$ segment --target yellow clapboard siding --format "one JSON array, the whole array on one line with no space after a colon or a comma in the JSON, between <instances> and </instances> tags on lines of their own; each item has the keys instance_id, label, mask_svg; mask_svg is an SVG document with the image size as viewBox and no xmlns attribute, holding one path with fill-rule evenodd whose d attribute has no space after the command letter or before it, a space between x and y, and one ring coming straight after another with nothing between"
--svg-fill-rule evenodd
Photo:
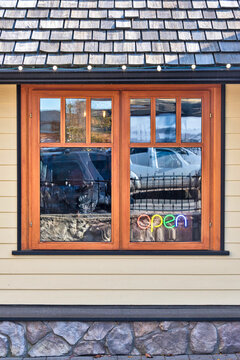
<instances>
[{"instance_id":1,"label":"yellow clapboard siding","mask_svg":"<svg viewBox=\"0 0 240 360\"><path fill-rule=\"evenodd\" d=\"M14 85L1 85L0 88L0 92L1 112L1 118L9 117L13 117L16 118L16 86Z\"/></svg>"},{"instance_id":2,"label":"yellow clapboard siding","mask_svg":"<svg viewBox=\"0 0 240 360\"><path fill-rule=\"evenodd\" d=\"M226 117L225 121L226 127L226 134L231 134L240 133L240 119L240 114L238 114L239 116L233 117Z\"/></svg>"},{"instance_id":3,"label":"yellow clapboard siding","mask_svg":"<svg viewBox=\"0 0 240 360\"><path fill-rule=\"evenodd\" d=\"M239 85L227 85L227 94L226 145L226 180L226 226L225 231L226 249L230 251L230 256L125 256L13 256L11 251L17 249L16 214L6 213L0 214L0 276L0 288L5 283L7 288L13 290L0 290L1 303L12 304L14 298L14 303L23 304L142 304L181 304L185 305L202 304L220 304L239 305L240 291L240 206L238 200L240 196L240 132ZM4 198L0 198L0 207L6 208L6 196L16 196L16 182L7 181L16 179L16 150L0 150L0 180L7 180L0 182ZM0 117L0 138L4 139L1 134L14 134L16 127L16 119L9 114L1 113ZM7 92L0 87L0 105L9 102L15 107L15 87ZM9 115L9 124L5 123ZM6 194L7 187L11 195ZM88 290L79 290L86 286ZM10 210L14 204L8 205ZM168 290L164 290L164 286L168 286ZM30 290L22 290L28 286ZM12 197L13 203L17 199ZM134 290L138 286L141 290ZM14 290L16 286L20 290ZM108 290L103 289L108 286Z\"/></svg>"},{"instance_id":4,"label":"yellow clapboard siding","mask_svg":"<svg viewBox=\"0 0 240 360\"><path fill-rule=\"evenodd\" d=\"M0 115L0 134L16 134L17 129L17 125L16 118L14 117L2 117L1 112Z\"/></svg>"},{"instance_id":5,"label":"yellow clapboard siding","mask_svg":"<svg viewBox=\"0 0 240 360\"><path fill-rule=\"evenodd\" d=\"M229 165L240 165L240 150L226 150L226 164Z\"/></svg>"},{"instance_id":6,"label":"yellow clapboard siding","mask_svg":"<svg viewBox=\"0 0 240 360\"><path fill-rule=\"evenodd\" d=\"M239 100L240 86L239 84L233 85L226 85L226 117L235 117L239 116Z\"/></svg>"},{"instance_id":7,"label":"yellow clapboard siding","mask_svg":"<svg viewBox=\"0 0 240 360\"><path fill-rule=\"evenodd\" d=\"M240 181L226 181L225 184L225 195L228 196L240 196Z\"/></svg>"},{"instance_id":8,"label":"yellow clapboard siding","mask_svg":"<svg viewBox=\"0 0 240 360\"><path fill-rule=\"evenodd\" d=\"M239 149L240 139L240 134L236 133L234 134L226 134L226 149L234 149L238 150Z\"/></svg>"},{"instance_id":9,"label":"yellow clapboard siding","mask_svg":"<svg viewBox=\"0 0 240 360\"><path fill-rule=\"evenodd\" d=\"M226 228L237 227L237 228L239 227L240 219L240 212L225 212L225 224Z\"/></svg>"},{"instance_id":10,"label":"yellow clapboard siding","mask_svg":"<svg viewBox=\"0 0 240 360\"><path fill-rule=\"evenodd\" d=\"M240 180L240 165L226 165L225 170L225 179L228 180Z\"/></svg>"},{"instance_id":11,"label":"yellow clapboard siding","mask_svg":"<svg viewBox=\"0 0 240 360\"><path fill-rule=\"evenodd\" d=\"M0 181L5 180L11 181L16 180L17 180L17 166L15 165L0 165Z\"/></svg>"},{"instance_id":12,"label":"yellow clapboard siding","mask_svg":"<svg viewBox=\"0 0 240 360\"><path fill-rule=\"evenodd\" d=\"M227 241L225 244L225 250L229 251L230 252L229 259L230 257L232 258L236 258L240 259L240 244L238 243L231 242L230 239L228 243Z\"/></svg>"},{"instance_id":13,"label":"yellow clapboard siding","mask_svg":"<svg viewBox=\"0 0 240 360\"><path fill-rule=\"evenodd\" d=\"M133 258L129 261L128 257L119 259L118 257L91 258L87 258L72 257L70 260L64 256L61 259L52 257L45 258L40 256L30 257L15 256L13 259L1 259L0 264L0 274L46 274L60 276L63 274L81 275L82 274L89 275L87 274L103 275L101 274L124 275L134 274L139 275L157 275L166 274L173 275L177 273L179 275L209 275L240 275L240 259L230 258L226 256L218 257L185 257L183 262L182 257L174 258L156 257L142 259L141 257Z\"/></svg>"},{"instance_id":14,"label":"yellow clapboard siding","mask_svg":"<svg viewBox=\"0 0 240 360\"><path fill-rule=\"evenodd\" d=\"M229 212L234 211L239 211L240 213L240 196L233 197L229 196L228 195L225 199L225 211Z\"/></svg>"},{"instance_id":15,"label":"yellow clapboard siding","mask_svg":"<svg viewBox=\"0 0 240 360\"><path fill-rule=\"evenodd\" d=\"M17 229L15 228L0 228L0 243L11 244L16 244L17 236ZM0 202L1 204L1 199ZM1 263L0 265L1 267Z\"/></svg>"},{"instance_id":16,"label":"yellow clapboard siding","mask_svg":"<svg viewBox=\"0 0 240 360\"><path fill-rule=\"evenodd\" d=\"M10 228L14 227L14 229L17 225L17 214L15 213L0 213L0 228L5 228L9 227Z\"/></svg>"},{"instance_id":17,"label":"yellow clapboard siding","mask_svg":"<svg viewBox=\"0 0 240 360\"><path fill-rule=\"evenodd\" d=\"M1 275L0 280L0 290L7 290L11 289L16 290L71 290L152 290L218 290L239 290L240 275L179 275L175 274L171 275L129 275L115 275L111 274L107 275L82 275L63 275L59 276L51 275L11 275Z\"/></svg>"},{"instance_id":18,"label":"yellow clapboard siding","mask_svg":"<svg viewBox=\"0 0 240 360\"><path fill-rule=\"evenodd\" d=\"M17 141L16 136L15 134L0 134L0 149L4 150L7 149L16 149L17 145Z\"/></svg>"},{"instance_id":19,"label":"yellow clapboard siding","mask_svg":"<svg viewBox=\"0 0 240 360\"><path fill-rule=\"evenodd\" d=\"M97 305L101 304L108 305L160 305L190 305L194 304L199 305L221 305L225 304L234 305L239 305L240 291L236 290L222 291L223 290L187 291L144 291L140 290L122 291L118 290L112 291L108 291L104 290L100 291L85 291L57 290L38 291L24 290L20 291L16 290L3 290L0 292L1 304L13 304L13 298L14 300L14 304L36 304L49 305L53 304L58 305L66 305L70 304L75 305Z\"/></svg>"},{"instance_id":20,"label":"yellow clapboard siding","mask_svg":"<svg viewBox=\"0 0 240 360\"><path fill-rule=\"evenodd\" d=\"M240 242L240 227L236 228L237 227L231 228L226 228L225 226L225 241L228 242L236 242L236 243Z\"/></svg>"},{"instance_id":21,"label":"yellow clapboard siding","mask_svg":"<svg viewBox=\"0 0 240 360\"><path fill-rule=\"evenodd\" d=\"M17 196L17 182L15 181L0 181L0 197L3 196Z\"/></svg>"},{"instance_id":22,"label":"yellow clapboard siding","mask_svg":"<svg viewBox=\"0 0 240 360\"><path fill-rule=\"evenodd\" d=\"M16 165L17 163L17 154L16 150L0 150L0 165Z\"/></svg>"},{"instance_id":23,"label":"yellow clapboard siding","mask_svg":"<svg viewBox=\"0 0 240 360\"><path fill-rule=\"evenodd\" d=\"M17 198L15 197L0 197L0 212L12 212L16 213L17 211Z\"/></svg>"}]
</instances>

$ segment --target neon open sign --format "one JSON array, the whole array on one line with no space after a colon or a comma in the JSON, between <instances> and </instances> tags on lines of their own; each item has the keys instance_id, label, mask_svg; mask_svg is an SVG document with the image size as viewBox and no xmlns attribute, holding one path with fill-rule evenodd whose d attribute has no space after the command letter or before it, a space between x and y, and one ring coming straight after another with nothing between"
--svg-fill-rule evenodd
<instances>
[{"instance_id":1,"label":"neon open sign","mask_svg":"<svg viewBox=\"0 0 240 360\"><path fill-rule=\"evenodd\" d=\"M187 227L187 220L186 216L182 215L182 214L175 216L172 214L168 214L164 216L164 217L158 214L153 215L150 219L150 216L146 214L143 214L138 217L137 222L139 228L143 230L147 230L150 226L151 228L151 232L153 232L153 229L161 227L163 225L165 228L170 229L176 227L178 227L179 223L179 222L184 223L184 227ZM143 218L145 219L143 225Z\"/></svg>"}]
</instances>

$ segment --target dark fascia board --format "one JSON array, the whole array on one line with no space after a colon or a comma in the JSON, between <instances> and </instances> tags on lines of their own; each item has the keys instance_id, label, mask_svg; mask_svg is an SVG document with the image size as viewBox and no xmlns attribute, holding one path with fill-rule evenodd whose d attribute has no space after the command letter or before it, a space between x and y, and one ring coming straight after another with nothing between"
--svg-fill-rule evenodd
<instances>
[{"instance_id":1,"label":"dark fascia board","mask_svg":"<svg viewBox=\"0 0 240 360\"><path fill-rule=\"evenodd\" d=\"M184 306L173 306L129 305L103 305L101 306L75 305L0 305L0 321L47 321L52 321L56 320L61 321L141 321L240 321L240 306L226 306L222 305L214 306Z\"/></svg>"},{"instance_id":2,"label":"dark fascia board","mask_svg":"<svg viewBox=\"0 0 240 360\"><path fill-rule=\"evenodd\" d=\"M146 84L182 83L240 83L240 70L205 70L187 71L163 70L162 72L158 72L155 70L145 70L145 69L121 71L117 70L104 70L100 71L96 70L88 71L82 71L74 69L61 69L55 72L50 69L34 70L25 70L21 71L15 70L6 70L0 70L0 83L34 84L39 83L58 84L62 83L77 84L91 84L103 83L107 84L148 83Z\"/></svg>"}]
</instances>

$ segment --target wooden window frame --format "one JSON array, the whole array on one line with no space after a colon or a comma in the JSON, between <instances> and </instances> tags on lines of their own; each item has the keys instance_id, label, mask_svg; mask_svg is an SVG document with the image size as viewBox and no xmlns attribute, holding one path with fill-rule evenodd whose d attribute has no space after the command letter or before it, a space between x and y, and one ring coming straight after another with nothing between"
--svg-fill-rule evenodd
<instances>
[{"instance_id":1,"label":"wooden window frame","mask_svg":"<svg viewBox=\"0 0 240 360\"><path fill-rule=\"evenodd\" d=\"M221 106L221 85L203 85L198 85L46 85L21 85L21 194L21 250L148 250L221 250ZM68 98L86 97L97 98L113 98L113 104L112 143L94 144L90 143L90 117L87 118L86 143L65 143L64 118L65 114L63 100L61 111L61 141L57 146L78 147L113 147L112 167L112 239L111 243L71 242L40 242L40 235L36 236L40 228L40 209L36 211L40 191L39 186L39 170L38 163L40 147L46 147L55 146L55 143L40 143L39 128L39 97ZM203 155L202 183L203 191L202 220L202 242L166 242L136 243L130 242L130 182L130 147L173 147L180 146L181 133L179 124L181 113L179 98L202 98L203 128ZM176 113L177 120L176 131L176 143L155 143L155 99L151 103L151 143L130 144L130 113L129 98L177 98ZM183 143L187 146L194 145L191 143ZM194 143L197 148L199 143Z\"/></svg>"}]
</instances>

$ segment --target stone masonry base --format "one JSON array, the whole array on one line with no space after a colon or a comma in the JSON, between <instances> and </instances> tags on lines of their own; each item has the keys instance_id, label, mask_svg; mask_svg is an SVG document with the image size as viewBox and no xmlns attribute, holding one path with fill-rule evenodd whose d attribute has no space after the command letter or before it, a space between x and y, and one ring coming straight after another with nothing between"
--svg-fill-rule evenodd
<instances>
[{"instance_id":1,"label":"stone masonry base","mask_svg":"<svg viewBox=\"0 0 240 360\"><path fill-rule=\"evenodd\" d=\"M171 360L240 360L240 336L240 322L179 322L175 321L153 322L85 322L74 321L65 322L61 321L55 322L48 321L24 322L11 322L5 321L0 323L0 358L16 358L40 358L56 358L76 360L84 356L84 360L89 360L93 357L103 360L122 360L126 359L141 360L153 357L157 360L166 360L163 356L171 356Z\"/></svg>"}]
</instances>

